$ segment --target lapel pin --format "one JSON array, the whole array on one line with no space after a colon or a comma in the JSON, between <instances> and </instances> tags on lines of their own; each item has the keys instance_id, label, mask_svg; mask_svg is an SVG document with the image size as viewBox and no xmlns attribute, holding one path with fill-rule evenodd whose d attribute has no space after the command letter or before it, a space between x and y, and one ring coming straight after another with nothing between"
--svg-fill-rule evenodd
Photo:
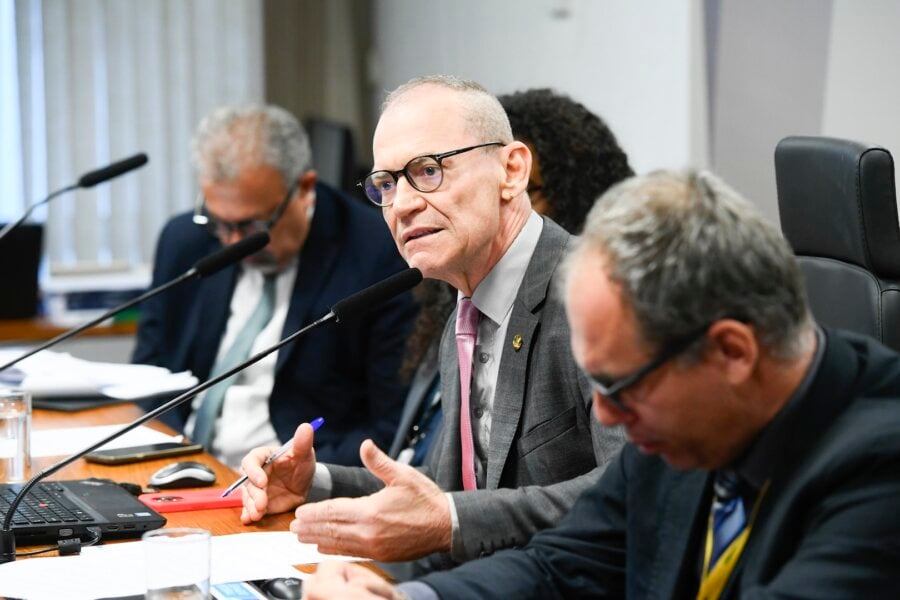
<instances>
[{"instance_id":1,"label":"lapel pin","mask_svg":"<svg viewBox=\"0 0 900 600\"><path fill-rule=\"evenodd\" d=\"M512 344L513 349L517 352L521 350L523 343L523 337L519 334L517 334L513 337Z\"/></svg>"}]
</instances>

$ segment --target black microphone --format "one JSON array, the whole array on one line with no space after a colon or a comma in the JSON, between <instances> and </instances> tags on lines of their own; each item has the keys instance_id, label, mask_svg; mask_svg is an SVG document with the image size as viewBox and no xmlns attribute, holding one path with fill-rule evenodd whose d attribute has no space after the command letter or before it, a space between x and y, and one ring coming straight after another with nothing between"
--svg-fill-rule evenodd
<instances>
[{"instance_id":1,"label":"black microphone","mask_svg":"<svg viewBox=\"0 0 900 600\"><path fill-rule=\"evenodd\" d=\"M78 188L88 188L140 167L149 162L146 154L140 153L99 169L94 170L81 176L77 183L65 187L52 193L42 200L28 207L24 214L16 221L8 224L0 230L0 239L6 236L9 232L23 223L32 212L41 205L45 204L55 197Z\"/></svg>"},{"instance_id":2,"label":"black microphone","mask_svg":"<svg viewBox=\"0 0 900 600\"><path fill-rule=\"evenodd\" d=\"M402 292L412 288L422 281L423 277L418 268L409 268L368 287L336 303L332 308L332 313L339 322L351 320L362 315Z\"/></svg>"},{"instance_id":3,"label":"black microphone","mask_svg":"<svg viewBox=\"0 0 900 600\"><path fill-rule=\"evenodd\" d=\"M81 176L78 181L77 186L83 188L88 188L140 167L148 162L148 156L144 153L140 153L124 159L123 159L105 167L93 170Z\"/></svg>"},{"instance_id":4,"label":"black microphone","mask_svg":"<svg viewBox=\"0 0 900 600\"><path fill-rule=\"evenodd\" d=\"M68 339L143 301L159 294L189 279L206 277L259 251L268 244L270 238L268 232L258 232L201 259L192 267L177 277L148 291L141 295L109 310L100 316L84 324L63 333L32 349L0 367L0 372L39 352Z\"/></svg>"},{"instance_id":5,"label":"black microphone","mask_svg":"<svg viewBox=\"0 0 900 600\"><path fill-rule=\"evenodd\" d=\"M395 296L412 288L423 279L419 269L411 268L395 274L337 303L328 314L302 328L268 348L259 352L231 369L188 390L109 435L74 454L37 473L21 488L7 508L7 512L0 527L0 564L15 560L15 537L11 527L13 515L23 499L37 483L94 450L149 421L179 406L202 392L245 369L310 331L332 320L337 320L336 310L342 313L340 320L353 319Z\"/></svg>"}]
</instances>

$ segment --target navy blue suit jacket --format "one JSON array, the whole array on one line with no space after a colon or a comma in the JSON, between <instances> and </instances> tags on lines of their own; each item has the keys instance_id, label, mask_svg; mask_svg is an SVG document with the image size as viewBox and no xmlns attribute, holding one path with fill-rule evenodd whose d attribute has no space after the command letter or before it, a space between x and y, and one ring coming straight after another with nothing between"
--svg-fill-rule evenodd
<instances>
[{"instance_id":1,"label":"navy blue suit jacket","mask_svg":"<svg viewBox=\"0 0 900 600\"><path fill-rule=\"evenodd\" d=\"M900 356L869 338L826 329L827 343L821 366L791 420L791 437L781 449L781 460L773 467L768 488L742 556L721 598L894 598L900 588L900 365ZM711 502L711 474L703 470L677 471L657 456L644 455L629 443L595 486L587 491L557 527L538 533L522 551L506 551L424 579L445 600L460 598L695 598L699 582L700 558Z\"/></svg>"},{"instance_id":2,"label":"navy blue suit jacket","mask_svg":"<svg viewBox=\"0 0 900 600\"><path fill-rule=\"evenodd\" d=\"M290 438L298 424L322 415L327 423L315 436L317 459L327 463L360 465L358 446L368 436L384 449L388 447L396 429L407 389L396 377L416 309L409 292L376 309L354 324L330 324L313 331L279 351L269 409L274 428L282 442ZM379 212L318 183L315 214L303 249L282 338L329 312L337 301L408 266L400 257ZM203 280L193 280L144 303L133 362L160 365L174 371L190 370L202 381L209 377L229 315L229 309L238 267L230 267ZM159 238L154 265L153 286L169 281L192 266L197 260L221 248L219 240L192 222L190 214L181 214L167 223ZM181 430L190 412L189 402L162 419Z\"/></svg>"}]
</instances>

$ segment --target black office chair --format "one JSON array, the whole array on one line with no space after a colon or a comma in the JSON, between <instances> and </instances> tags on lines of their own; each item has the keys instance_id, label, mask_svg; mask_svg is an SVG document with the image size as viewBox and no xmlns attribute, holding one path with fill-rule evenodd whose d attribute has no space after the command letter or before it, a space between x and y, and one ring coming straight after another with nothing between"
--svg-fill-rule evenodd
<instances>
[{"instance_id":1,"label":"black office chair","mask_svg":"<svg viewBox=\"0 0 900 600\"><path fill-rule=\"evenodd\" d=\"M782 230L797 256L804 276L813 315L820 323L869 335L900 351L900 228L896 201L893 160L890 152L883 148L835 138L795 136L783 139L775 149L775 167L779 210Z\"/></svg>"},{"instance_id":2,"label":"black office chair","mask_svg":"<svg viewBox=\"0 0 900 600\"><path fill-rule=\"evenodd\" d=\"M348 125L327 119L311 116L306 118L304 124L308 134L312 153L313 165L317 172L319 179L338 189L354 195L356 191L355 181L358 175L355 157L355 151L352 132Z\"/></svg>"}]
</instances>

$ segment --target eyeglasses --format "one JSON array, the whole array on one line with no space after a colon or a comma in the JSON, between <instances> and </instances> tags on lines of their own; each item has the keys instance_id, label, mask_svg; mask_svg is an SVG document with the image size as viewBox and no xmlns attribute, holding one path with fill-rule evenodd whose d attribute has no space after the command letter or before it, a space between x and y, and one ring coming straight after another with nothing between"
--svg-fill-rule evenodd
<instances>
[{"instance_id":1,"label":"eyeglasses","mask_svg":"<svg viewBox=\"0 0 900 600\"><path fill-rule=\"evenodd\" d=\"M661 350L657 356L631 374L615 380L611 378L585 373L590 381L592 388L623 412L630 413L631 411L625 404L621 396L625 390L636 385L652 372L660 367L668 361L688 349L692 344L705 335L711 325L709 323L672 343Z\"/></svg>"},{"instance_id":2,"label":"eyeglasses","mask_svg":"<svg viewBox=\"0 0 900 600\"><path fill-rule=\"evenodd\" d=\"M419 156L412 159L399 171L380 170L371 172L361 181L356 184L363 189L368 199L379 207L387 207L393 203L399 178L402 174L411 186L420 192L427 193L437 190L443 180L443 172L442 161L446 158L467 152L479 148L491 146L504 146L503 142L489 142L437 154Z\"/></svg>"},{"instance_id":3,"label":"eyeglasses","mask_svg":"<svg viewBox=\"0 0 900 600\"><path fill-rule=\"evenodd\" d=\"M206 202L202 192L198 196L192 220L195 224L205 227L211 234L225 240L234 233L238 233L242 237L246 237L258 232L269 231L283 215L290 201L294 197L299 183L295 181L289 188L285 196L268 219L249 219L236 222L224 221L210 214L206 206Z\"/></svg>"}]
</instances>

